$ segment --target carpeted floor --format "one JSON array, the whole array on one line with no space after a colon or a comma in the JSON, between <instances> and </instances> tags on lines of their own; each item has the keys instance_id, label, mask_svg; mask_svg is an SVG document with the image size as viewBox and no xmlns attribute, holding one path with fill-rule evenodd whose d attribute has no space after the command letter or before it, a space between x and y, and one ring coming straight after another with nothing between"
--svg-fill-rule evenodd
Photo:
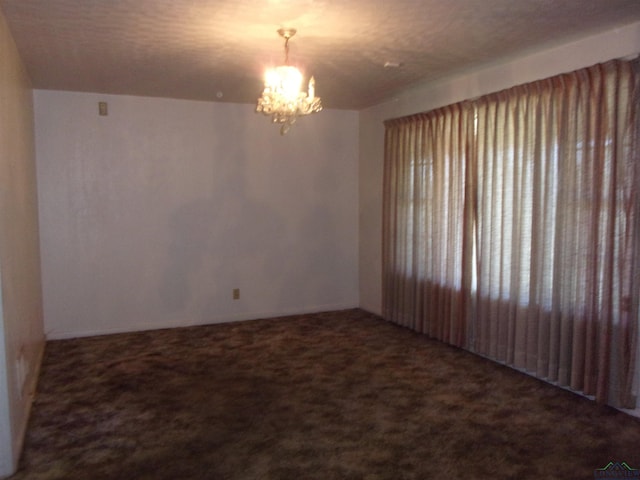
<instances>
[{"instance_id":1,"label":"carpeted floor","mask_svg":"<svg viewBox=\"0 0 640 480\"><path fill-rule=\"evenodd\" d=\"M257 479L593 479L595 469L617 460L640 469L640 420L388 323L359 309L227 324L48 342L20 469L12 479L118 480Z\"/></svg>"}]
</instances>

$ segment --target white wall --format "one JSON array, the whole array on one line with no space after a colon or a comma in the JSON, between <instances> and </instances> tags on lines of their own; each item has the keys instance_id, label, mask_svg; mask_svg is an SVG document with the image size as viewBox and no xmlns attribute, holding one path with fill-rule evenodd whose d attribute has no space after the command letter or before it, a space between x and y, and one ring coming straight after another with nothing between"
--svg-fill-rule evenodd
<instances>
[{"instance_id":1,"label":"white wall","mask_svg":"<svg viewBox=\"0 0 640 480\"><path fill-rule=\"evenodd\" d=\"M384 136L383 120L426 111L514 86L574 70L612 59L635 55L640 51L640 22L532 54L500 64L490 66L443 80L436 83L417 86L389 101L360 112L359 173L359 221L360 229L359 252L359 286L361 307L375 313L381 314L382 193Z\"/></svg>"},{"instance_id":2,"label":"white wall","mask_svg":"<svg viewBox=\"0 0 640 480\"><path fill-rule=\"evenodd\" d=\"M16 467L23 440L44 345L38 235L32 92L30 84L4 19L0 10L0 477L11 474Z\"/></svg>"},{"instance_id":3,"label":"white wall","mask_svg":"<svg viewBox=\"0 0 640 480\"><path fill-rule=\"evenodd\" d=\"M49 339L227 321L303 312L348 308L358 306L358 172L358 114L351 111L326 111L300 119L284 137L268 118L254 113L254 106L125 96L117 96L37 90L35 94L37 160L41 232L45 330ZM98 116L98 101L108 101L109 116ZM232 300L232 288L240 288L241 300Z\"/></svg>"}]
</instances>

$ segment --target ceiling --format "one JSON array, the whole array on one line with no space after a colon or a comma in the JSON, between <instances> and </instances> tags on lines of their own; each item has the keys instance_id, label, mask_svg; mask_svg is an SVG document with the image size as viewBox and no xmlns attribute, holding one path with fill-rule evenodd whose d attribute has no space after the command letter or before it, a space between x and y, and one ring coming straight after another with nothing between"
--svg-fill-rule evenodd
<instances>
[{"instance_id":1,"label":"ceiling","mask_svg":"<svg viewBox=\"0 0 640 480\"><path fill-rule=\"evenodd\" d=\"M283 63L283 42L276 32L279 27L296 27L299 33L290 41L290 61L316 77L316 90L326 108L359 109L381 102L414 83L436 79L640 20L640 0L0 0L0 5L35 88L248 103L254 103L262 90L262 73L267 66ZM385 62L400 63L400 68L385 68Z\"/></svg>"}]
</instances>

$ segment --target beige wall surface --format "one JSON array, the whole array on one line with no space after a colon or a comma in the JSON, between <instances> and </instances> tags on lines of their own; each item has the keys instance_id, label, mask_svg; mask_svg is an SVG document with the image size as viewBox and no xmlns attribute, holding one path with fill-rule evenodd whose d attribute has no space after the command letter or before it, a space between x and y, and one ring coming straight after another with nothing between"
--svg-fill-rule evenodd
<instances>
[{"instance_id":1,"label":"beige wall surface","mask_svg":"<svg viewBox=\"0 0 640 480\"><path fill-rule=\"evenodd\" d=\"M375 313L381 314L381 297L382 209L383 157L384 151L384 120L426 111L528 82L571 71L615 58L637 55L640 50L640 22L596 35L508 61L445 79L436 83L420 85L408 90L389 101L360 112L359 173L359 224L360 228L359 253L359 294L361 307Z\"/></svg>"},{"instance_id":2,"label":"beige wall surface","mask_svg":"<svg viewBox=\"0 0 640 480\"><path fill-rule=\"evenodd\" d=\"M278 127L246 105L38 90L35 94L37 162L40 210L45 327L49 339L219 322L358 306L358 171L358 112L328 110L298 120L286 136L280 136ZM98 116L98 102L108 103L108 116ZM240 288L240 300L231 298L234 288Z\"/></svg>"},{"instance_id":3,"label":"beige wall surface","mask_svg":"<svg viewBox=\"0 0 640 480\"><path fill-rule=\"evenodd\" d=\"M1 12L0 13L0 283L1 287L0 302L0 476L8 475L15 469L23 440L44 345L39 250L32 93L29 81Z\"/></svg>"}]
</instances>

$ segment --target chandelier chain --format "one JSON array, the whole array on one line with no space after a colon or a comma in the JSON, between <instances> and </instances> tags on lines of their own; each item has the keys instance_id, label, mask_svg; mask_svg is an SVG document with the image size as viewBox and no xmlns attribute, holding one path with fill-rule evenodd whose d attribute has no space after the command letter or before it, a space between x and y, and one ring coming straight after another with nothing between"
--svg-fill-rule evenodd
<instances>
[{"instance_id":1,"label":"chandelier chain","mask_svg":"<svg viewBox=\"0 0 640 480\"><path fill-rule=\"evenodd\" d=\"M289 36L285 36L285 47L284 45L285 51L285 62L284 64L288 66L289 64L289 41L290 37Z\"/></svg>"}]
</instances>

